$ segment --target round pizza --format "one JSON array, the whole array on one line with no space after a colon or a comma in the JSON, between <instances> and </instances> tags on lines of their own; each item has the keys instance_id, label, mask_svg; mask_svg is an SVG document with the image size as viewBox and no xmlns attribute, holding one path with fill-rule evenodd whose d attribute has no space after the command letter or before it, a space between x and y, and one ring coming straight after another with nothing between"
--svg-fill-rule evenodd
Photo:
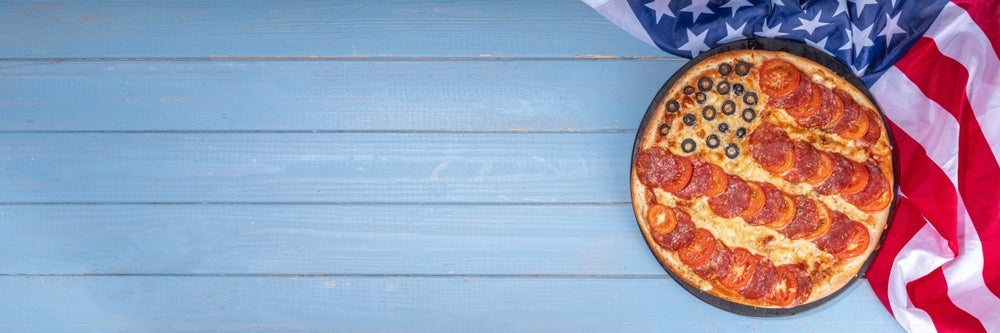
<instances>
[{"instance_id":1,"label":"round pizza","mask_svg":"<svg viewBox=\"0 0 1000 333\"><path fill-rule=\"evenodd\" d=\"M654 101L639 132L632 161L631 184L633 207L641 230L654 255L676 280L720 300L754 308L791 309L813 303L835 294L855 278L877 246L886 226L896 189L891 144L883 118L866 93L834 71L807 58L780 51L736 49L697 58L673 76Z\"/></svg>"}]
</instances>

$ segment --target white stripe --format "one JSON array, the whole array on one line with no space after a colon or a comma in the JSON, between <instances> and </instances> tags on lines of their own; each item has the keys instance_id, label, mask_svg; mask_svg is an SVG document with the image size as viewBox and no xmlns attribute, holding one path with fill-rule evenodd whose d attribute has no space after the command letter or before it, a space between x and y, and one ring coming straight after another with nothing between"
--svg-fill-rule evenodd
<instances>
[{"instance_id":1,"label":"white stripe","mask_svg":"<svg viewBox=\"0 0 1000 333\"><path fill-rule=\"evenodd\" d=\"M892 313L901 326L909 332L935 332L935 327L928 313L916 307L910 300L907 291L908 283L925 276L949 260L953 255L947 246L947 242L925 219L925 224L903 247L894 259L889 275L887 296Z\"/></svg>"},{"instance_id":2,"label":"white stripe","mask_svg":"<svg viewBox=\"0 0 1000 333\"><path fill-rule=\"evenodd\" d=\"M965 88L977 120L990 146L995 159L1000 160L1000 110L1000 73L1000 63L989 39L963 8L949 2L924 35L933 39L941 53L961 63L969 72L969 82Z\"/></svg>"},{"instance_id":3,"label":"white stripe","mask_svg":"<svg viewBox=\"0 0 1000 333\"><path fill-rule=\"evenodd\" d=\"M979 320L989 333L1000 330L1000 318L996 314L997 309L1000 309L1000 300L986 287L982 273L984 265L984 255L981 242L963 202L960 197L958 217L959 223L957 233L960 255L953 260L943 265L943 271L948 287L948 295L954 304Z\"/></svg>"},{"instance_id":4,"label":"white stripe","mask_svg":"<svg viewBox=\"0 0 1000 333\"><path fill-rule=\"evenodd\" d=\"M583 0L586 4L594 9L607 19L635 37L648 44L655 46L655 44L635 15L627 1L623 0Z\"/></svg>"}]
</instances>

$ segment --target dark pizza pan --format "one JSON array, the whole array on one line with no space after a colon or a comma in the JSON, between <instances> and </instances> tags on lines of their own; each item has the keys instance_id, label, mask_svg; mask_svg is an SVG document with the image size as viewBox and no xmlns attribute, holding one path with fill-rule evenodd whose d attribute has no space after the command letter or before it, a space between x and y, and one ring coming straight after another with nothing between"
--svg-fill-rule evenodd
<instances>
[{"instance_id":1,"label":"dark pizza pan","mask_svg":"<svg viewBox=\"0 0 1000 333\"><path fill-rule=\"evenodd\" d=\"M700 54L677 70L663 85L650 104L641 122L633 146L632 167L639 152L642 136L646 131L647 125L663 99L676 82L691 68L707 58L724 52L747 49L752 50L779 51L809 59L833 71L862 92L874 105L884 124L888 124L884 114L865 84L845 65L826 53L802 43L788 40L755 38L723 44ZM688 283L674 274L664 262L660 261L661 265L668 274L692 295L704 302L723 310L741 315L757 317L778 317L789 316L813 309L836 298L857 281L870 265L880 246L893 216L898 195L898 165L895 146L891 131L886 130L893 161L893 200L889 207L887 224L880 237L875 249L852 279L837 291L821 299L791 308L762 308L728 301L710 294ZM647 241L649 248L659 260L655 253L657 245Z\"/></svg>"}]
</instances>

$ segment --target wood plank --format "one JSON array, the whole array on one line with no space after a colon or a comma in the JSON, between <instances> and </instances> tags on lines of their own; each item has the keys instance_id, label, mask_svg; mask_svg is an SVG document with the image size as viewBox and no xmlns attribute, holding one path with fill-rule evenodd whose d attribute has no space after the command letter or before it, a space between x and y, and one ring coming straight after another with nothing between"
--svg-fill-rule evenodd
<instances>
[{"instance_id":1,"label":"wood plank","mask_svg":"<svg viewBox=\"0 0 1000 333\"><path fill-rule=\"evenodd\" d=\"M696 300L668 279L515 278L339 277L171 277L149 276L108 277L50 276L17 277L0 277L0 295L20 302L0 302L0 327L7 331L77 332L82 331L342 331L396 331L419 332L461 331L538 331L617 332L660 331L698 332L762 331L767 332L897 332L903 331L877 300L866 283L855 284L841 297L817 309L788 318L753 318L729 314Z\"/></svg>"},{"instance_id":2,"label":"wood plank","mask_svg":"<svg viewBox=\"0 0 1000 333\"><path fill-rule=\"evenodd\" d=\"M629 203L628 179L633 133L188 133L59 133L0 133L0 201L2 203L198 203L202 202L333 203Z\"/></svg>"},{"instance_id":3,"label":"wood plank","mask_svg":"<svg viewBox=\"0 0 1000 333\"><path fill-rule=\"evenodd\" d=\"M292 131L331 130L472 131L582 131L635 130L650 101L667 78L683 64L679 61L550 61L82 61L0 61L0 131L53 130L71 131L170 130L285 130Z\"/></svg>"},{"instance_id":4,"label":"wood plank","mask_svg":"<svg viewBox=\"0 0 1000 333\"><path fill-rule=\"evenodd\" d=\"M460 275L666 275L649 252L635 224L631 205L239 205L0 205L0 215L8 226L0 235L0 251L7 258L0 262L0 275L23 274L351 274Z\"/></svg>"},{"instance_id":5,"label":"wood plank","mask_svg":"<svg viewBox=\"0 0 1000 333\"><path fill-rule=\"evenodd\" d=\"M663 53L620 30L583 3L575 0L543 1L475 1L471 2L382 0L358 2L284 2L244 1L237 5L224 1L183 1L161 2L139 1L21 1L0 3L0 58L82 58L133 57L147 58L204 57L578 57L592 58L628 56L661 57Z\"/></svg>"}]
</instances>

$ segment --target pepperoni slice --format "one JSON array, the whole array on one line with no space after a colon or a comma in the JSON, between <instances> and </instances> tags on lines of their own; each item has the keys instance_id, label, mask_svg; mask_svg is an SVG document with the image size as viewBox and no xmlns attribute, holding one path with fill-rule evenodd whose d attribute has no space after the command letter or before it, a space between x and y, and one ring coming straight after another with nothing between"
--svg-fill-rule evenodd
<instances>
[{"instance_id":1,"label":"pepperoni slice","mask_svg":"<svg viewBox=\"0 0 1000 333\"><path fill-rule=\"evenodd\" d=\"M889 191L888 186L888 182L878 167L872 164L865 165L867 169L868 180L865 186L857 192L852 194L848 194L841 196L848 202L858 207L865 206L879 198L882 194Z\"/></svg>"},{"instance_id":2,"label":"pepperoni slice","mask_svg":"<svg viewBox=\"0 0 1000 333\"><path fill-rule=\"evenodd\" d=\"M824 203L816 201L817 209L817 224L814 230L810 232L803 237L805 239L814 239L823 235L827 233L830 229L832 224L832 220L830 210Z\"/></svg>"},{"instance_id":3,"label":"pepperoni slice","mask_svg":"<svg viewBox=\"0 0 1000 333\"><path fill-rule=\"evenodd\" d=\"M713 197L718 195L722 193L726 190L728 183L728 179L729 175L720 167L716 165L710 163L706 163L709 167L711 171L711 180L707 189L704 195L708 197Z\"/></svg>"},{"instance_id":4,"label":"pepperoni slice","mask_svg":"<svg viewBox=\"0 0 1000 333\"><path fill-rule=\"evenodd\" d=\"M809 128L819 127L827 131L831 131L833 127L842 119L844 111L844 103L842 99L830 89L822 87L820 92L821 96L821 100L818 112L800 124Z\"/></svg>"},{"instance_id":5,"label":"pepperoni slice","mask_svg":"<svg viewBox=\"0 0 1000 333\"><path fill-rule=\"evenodd\" d=\"M749 194L747 208L739 215L745 220L747 220L761 212L765 204L765 196L760 184L753 182L746 182L750 190Z\"/></svg>"},{"instance_id":6,"label":"pepperoni slice","mask_svg":"<svg viewBox=\"0 0 1000 333\"><path fill-rule=\"evenodd\" d=\"M647 221L650 221L651 234L655 242L662 247L669 250L677 250L687 245L694 237L695 226L687 213L680 210L672 210L674 215L675 225L668 233L662 233L658 232L657 227L653 225L653 220L648 219L647 213Z\"/></svg>"},{"instance_id":7,"label":"pepperoni slice","mask_svg":"<svg viewBox=\"0 0 1000 333\"><path fill-rule=\"evenodd\" d=\"M675 192L685 187L690 179L693 167L689 158L672 154L664 148L658 147L653 147L640 152L636 159L636 163L637 175L640 182L648 186L660 187L669 192Z\"/></svg>"},{"instance_id":8,"label":"pepperoni slice","mask_svg":"<svg viewBox=\"0 0 1000 333\"><path fill-rule=\"evenodd\" d=\"M701 160L696 160L693 164L693 168L692 175L687 185L682 189L674 193L677 196L684 199L690 199L704 195L711 183L712 177L712 171L708 164L700 161Z\"/></svg>"},{"instance_id":9,"label":"pepperoni slice","mask_svg":"<svg viewBox=\"0 0 1000 333\"><path fill-rule=\"evenodd\" d=\"M749 140L749 147L752 157L766 170L774 175L778 175L782 174L792 167L794 160L793 149L791 140L785 131L774 125L765 123L752 132Z\"/></svg>"},{"instance_id":10,"label":"pepperoni slice","mask_svg":"<svg viewBox=\"0 0 1000 333\"><path fill-rule=\"evenodd\" d=\"M710 259L703 264L692 268L697 275L709 280L717 280L724 276L729 270L732 259L732 253L730 249L720 242L716 241L716 248Z\"/></svg>"},{"instance_id":11,"label":"pepperoni slice","mask_svg":"<svg viewBox=\"0 0 1000 333\"><path fill-rule=\"evenodd\" d=\"M777 272L772 262L766 258L759 258L755 266L753 275L747 285L738 291L740 294L749 299L760 299L769 293L773 288L777 281L778 277Z\"/></svg>"},{"instance_id":12,"label":"pepperoni slice","mask_svg":"<svg viewBox=\"0 0 1000 333\"><path fill-rule=\"evenodd\" d=\"M850 225L850 230L846 237L847 244L843 250L832 254L837 258L848 258L855 257L865 252L870 242L870 236L867 227L856 221L852 221Z\"/></svg>"},{"instance_id":13,"label":"pepperoni slice","mask_svg":"<svg viewBox=\"0 0 1000 333\"><path fill-rule=\"evenodd\" d=\"M870 146L876 142L881 136L882 128L881 124L882 124L881 120L874 110L866 109L863 113L867 116L869 124L865 135L860 138L859 141L862 145L866 146Z\"/></svg>"},{"instance_id":14,"label":"pepperoni slice","mask_svg":"<svg viewBox=\"0 0 1000 333\"><path fill-rule=\"evenodd\" d=\"M807 99L802 103L795 107L786 109L787 113L801 123L817 113L818 113L821 103L822 97L821 90L825 88L810 82L810 93Z\"/></svg>"},{"instance_id":15,"label":"pepperoni slice","mask_svg":"<svg viewBox=\"0 0 1000 333\"><path fill-rule=\"evenodd\" d=\"M791 303L784 306L800 305L804 303L808 300L812 290L812 284L811 277L804 268L796 264L786 264L778 267L777 269L780 273L789 275L795 279L795 296Z\"/></svg>"},{"instance_id":16,"label":"pepperoni slice","mask_svg":"<svg viewBox=\"0 0 1000 333\"><path fill-rule=\"evenodd\" d=\"M773 229L777 230L785 227L789 225L794 219L795 215L797 211L796 203L794 199L788 195L782 194L782 199L784 202L783 208L778 215L778 218L773 221L768 223L767 226Z\"/></svg>"},{"instance_id":17,"label":"pepperoni slice","mask_svg":"<svg viewBox=\"0 0 1000 333\"><path fill-rule=\"evenodd\" d=\"M805 75L800 75L798 83L792 93L786 96L778 98L773 97L769 99L769 105L773 107L782 108L786 110L797 107L803 103L810 97L812 88L812 82L807 79Z\"/></svg>"},{"instance_id":18,"label":"pepperoni slice","mask_svg":"<svg viewBox=\"0 0 1000 333\"><path fill-rule=\"evenodd\" d=\"M777 231L792 239L800 239L812 234L816 230L820 227L820 215L819 208L816 201L803 196L794 196L796 211L791 223Z\"/></svg>"},{"instance_id":19,"label":"pepperoni slice","mask_svg":"<svg viewBox=\"0 0 1000 333\"><path fill-rule=\"evenodd\" d=\"M816 186L826 181L832 175L834 168L834 162L832 158L829 154L825 153L818 153L820 159L816 173L816 174L803 180L811 185Z\"/></svg>"},{"instance_id":20,"label":"pepperoni slice","mask_svg":"<svg viewBox=\"0 0 1000 333\"><path fill-rule=\"evenodd\" d=\"M746 182L736 176L728 175L727 186L724 192L716 196L709 198L708 203L711 210L717 215L724 218L732 218L737 216L741 213L746 210L749 204L750 189Z\"/></svg>"},{"instance_id":21,"label":"pepperoni slice","mask_svg":"<svg viewBox=\"0 0 1000 333\"><path fill-rule=\"evenodd\" d=\"M851 231L851 221L845 214L835 211L831 211L832 219L831 229L821 237L811 240L819 249L829 253L838 253L844 250L848 244L847 237Z\"/></svg>"},{"instance_id":22,"label":"pepperoni slice","mask_svg":"<svg viewBox=\"0 0 1000 333\"><path fill-rule=\"evenodd\" d=\"M780 98L791 94L797 86L800 80L801 72L792 64L782 59L768 59L763 63L759 71L759 83L763 92L773 98Z\"/></svg>"},{"instance_id":23,"label":"pepperoni slice","mask_svg":"<svg viewBox=\"0 0 1000 333\"><path fill-rule=\"evenodd\" d=\"M683 263L690 267L697 267L706 263L714 254L717 248L717 241L710 231L702 228L695 228L693 239L685 246L678 250L678 256Z\"/></svg>"},{"instance_id":24,"label":"pepperoni slice","mask_svg":"<svg viewBox=\"0 0 1000 333\"><path fill-rule=\"evenodd\" d=\"M868 182L869 172L864 164L858 163L850 160L852 167L850 175L847 182L847 186L839 192L842 195L847 195L856 193L865 188Z\"/></svg>"},{"instance_id":25,"label":"pepperoni slice","mask_svg":"<svg viewBox=\"0 0 1000 333\"><path fill-rule=\"evenodd\" d=\"M732 290L739 290L747 285L754 273L757 264L758 258L744 248L737 248L732 251L729 269L719 281L723 286Z\"/></svg>"},{"instance_id":26,"label":"pepperoni slice","mask_svg":"<svg viewBox=\"0 0 1000 333\"><path fill-rule=\"evenodd\" d=\"M849 161L841 155L835 154L823 153L828 155L833 161L833 168L830 176L822 183L814 187L814 190L818 193L824 195L830 195L838 193L848 186L848 182L850 181L850 175L853 168Z\"/></svg>"},{"instance_id":27,"label":"pepperoni slice","mask_svg":"<svg viewBox=\"0 0 1000 333\"><path fill-rule=\"evenodd\" d=\"M832 130L845 139L852 140L860 138L867 133L868 126L868 117L862 113L861 106L854 102L852 98L843 91L836 90L835 93L838 93L845 103L845 109L844 114L841 120Z\"/></svg>"},{"instance_id":28,"label":"pepperoni slice","mask_svg":"<svg viewBox=\"0 0 1000 333\"><path fill-rule=\"evenodd\" d=\"M773 305L781 307L788 307L796 300L798 292L798 275L787 265L783 265L776 268L777 279L774 285L765 298L767 302Z\"/></svg>"},{"instance_id":29,"label":"pepperoni slice","mask_svg":"<svg viewBox=\"0 0 1000 333\"><path fill-rule=\"evenodd\" d=\"M749 225L764 225L772 223L778 223L784 213L788 210L786 206L792 206L794 210L794 202L788 204L783 193L774 186L768 183L760 183L760 187L764 195L764 204L762 208L757 214L746 220ZM789 216L789 221L792 219Z\"/></svg>"},{"instance_id":30,"label":"pepperoni slice","mask_svg":"<svg viewBox=\"0 0 1000 333\"><path fill-rule=\"evenodd\" d=\"M868 204L858 207L862 211L870 213L874 213L882 210L886 208L892 202L893 196L893 192L889 188L887 183L883 190L881 195L875 200Z\"/></svg>"},{"instance_id":31,"label":"pepperoni slice","mask_svg":"<svg viewBox=\"0 0 1000 333\"><path fill-rule=\"evenodd\" d=\"M793 166L785 173L780 177L793 183L799 183L811 177L815 176L821 166L822 161L819 152L806 142L802 141L795 141L792 148L794 159Z\"/></svg>"}]
</instances>

